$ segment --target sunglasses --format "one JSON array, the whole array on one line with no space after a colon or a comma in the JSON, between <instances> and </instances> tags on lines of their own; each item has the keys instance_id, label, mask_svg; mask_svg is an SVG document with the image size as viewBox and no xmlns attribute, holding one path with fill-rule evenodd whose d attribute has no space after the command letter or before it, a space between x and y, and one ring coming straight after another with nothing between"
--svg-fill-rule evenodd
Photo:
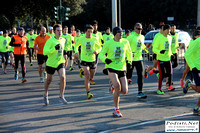
<instances>
[{"instance_id":1,"label":"sunglasses","mask_svg":"<svg viewBox=\"0 0 200 133\"><path fill-rule=\"evenodd\" d=\"M135 28L138 30L143 30L143 28Z\"/></svg>"}]
</instances>

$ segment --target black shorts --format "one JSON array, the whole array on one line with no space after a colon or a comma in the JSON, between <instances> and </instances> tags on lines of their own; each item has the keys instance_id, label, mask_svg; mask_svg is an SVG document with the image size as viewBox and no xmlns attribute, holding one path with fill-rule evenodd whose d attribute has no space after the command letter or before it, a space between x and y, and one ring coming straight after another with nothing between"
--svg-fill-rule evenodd
<instances>
[{"instance_id":1,"label":"black shorts","mask_svg":"<svg viewBox=\"0 0 200 133\"><path fill-rule=\"evenodd\" d=\"M71 61L72 59L72 51L67 51L66 54Z\"/></svg>"},{"instance_id":2,"label":"black shorts","mask_svg":"<svg viewBox=\"0 0 200 133\"><path fill-rule=\"evenodd\" d=\"M157 60L157 56L154 52L153 55L153 60Z\"/></svg>"},{"instance_id":3,"label":"black shorts","mask_svg":"<svg viewBox=\"0 0 200 133\"><path fill-rule=\"evenodd\" d=\"M111 73L115 73L119 76L117 77L120 78L127 76L126 75L125 71L120 71L109 68L106 69Z\"/></svg>"},{"instance_id":4,"label":"black shorts","mask_svg":"<svg viewBox=\"0 0 200 133\"><path fill-rule=\"evenodd\" d=\"M37 54L38 65L40 65L46 62L48 57L40 54Z\"/></svg>"},{"instance_id":5,"label":"black shorts","mask_svg":"<svg viewBox=\"0 0 200 133\"><path fill-rule=\"evenodd\" d=\"M81 61L81 65L84 66L89 66L91 70L92 69L96 69L96 65L95 62L91 62Z\"/></svg>"},{"instance_id":6,"label":"black shorts","mask_svg":"<svg viewBox=\"0 0 200 133\"><path fill-rule=\"evenodd\" d=\"M57 69L58 72L60 70L58 69L65 68L65 64L63 63L61 64L56 68L50 67L51 66L46 66L46 69L47 73L53 75Z\"/></svg>"},{"instance_id":7,"label":"black shorts","mask_svg":"<svg viewBox=\"0 0 200 133\"><path fill-rule=\"evenodd\" d=\"M193 73L194 79L196 86L200 86L200 72L199 69L197 73L191 72Z\"/></svg>"}]
</instances>

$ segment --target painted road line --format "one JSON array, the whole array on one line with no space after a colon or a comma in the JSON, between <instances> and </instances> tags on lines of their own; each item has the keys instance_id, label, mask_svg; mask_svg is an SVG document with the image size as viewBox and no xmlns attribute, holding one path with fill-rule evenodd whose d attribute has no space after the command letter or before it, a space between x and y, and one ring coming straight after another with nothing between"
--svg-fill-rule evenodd
<instances>
[{"instance_id":1,"label":"painted road line","mask_svg":"<svg viewBox=\"0 0 200 133\"><path fill-rule=\"evenodd\" d=\"M99 132L100 133L106 133L113 132L117 131L131 128L144 125L149 124L156 123L157 122L161 122L162 121L171 119L185 116L192 115L193 113L192 112L190 113L182 114L169 117L167 117L159 119L152 120L138 123L125 126L119 128L111 129Z\"/></svg>"}]
</instances>

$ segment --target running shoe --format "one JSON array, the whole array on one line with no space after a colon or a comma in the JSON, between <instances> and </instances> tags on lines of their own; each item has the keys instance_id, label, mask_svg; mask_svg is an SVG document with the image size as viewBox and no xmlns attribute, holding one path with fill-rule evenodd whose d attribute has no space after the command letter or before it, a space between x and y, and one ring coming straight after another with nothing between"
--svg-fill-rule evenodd
<instances>
[{"instance_id":1,"label":"running shoe","mask_svg":"<svg viewBox=\"0 0 200 133\"><path fill-rule=\"evenodd\" d=\"M184 80L182 78L180 81L180 86L183 87L184 87Z\"/></svg>"},{"instance_id":2,"label":"running shoe","mask_svg":"<svg viewBox=\"0 0 200 133\"><path fill-rule=\"evenodd\" d=\"M147 98L147 94L146 96L145 94L141 92L139 93L138 93L137 97L139 98L143 98L143 99Z\"/></svg>"},{"instance_id":3,"label":"running shoe","mask_svg":"<svg viewBox=\"0 0 200 133\"><path fill-rule=\"evenodd\" d=\"M174 91L175 89L171 84L168 88L168 91Z\"/></svg>"},{"instance_id":4,"label":"running shoe","mask_svg":"<svg viewBox=\"0 0 200 133\"><path fill-rule=\"evenodd\" d=\"M74 68L70 66L69 69L70 71L74 70Z\"/></svg>"},{"instance_id":5,"label":"running shoe","mask_svg":"<svg viewBox=\"0 0 200 133\"><path fill-rule=\"evenodd\" d=\"M91 85L95 85L95 83L91 78L89 81Z\"/></svg>"},{"instance_id":6,"label":"running shoe","mask_svg":"<svg viewBox=\"0 0 200 133\"><path fill-rule=\"evenodd\" d=\"M113 85L112 84L109 88L109 92L110 94L114 94L114 92L115 90Z\"/></svg>"},{"instance_id":7,"label":"running shoe","mask_svg":"<svg viewBox=\"0 0 200 133\"><path fill-rule=\"evenodd\" d=\"M193 114L196 115L200 115L200 108L198 107L199 108L194 108L193 110Z\"/></svg>"},{"instance_id":8,"label":"running shoe","mask_svg":"<svg viewBox=\"0 0 200 133\"><path fill-rule=\"evenodd\" d=\"M14 78L16 79L14 80L18 80L18 72L15 72Z\"/></svg>"},{"instance_id":9,"label":"running shoe","mask_svg":"<svg viewBox=\"0 0 200 133\"><path fill-rule=\"evenodd\" d=\"M44 83L44 81L43 77L40 77L40 83Z\"/></svg>"},{"instance_id":10,"label":"running shoe","mask_svg":"<svg viewBox=\"0 0 200 133\"><path fill-rule=\"evenodd\" d=\"M22 78L22 83L23 83L27 82L26 78Z\"/></svg>"},{"instance_id":11,"label":"running shoe","mask_svg":"<svg viewBox=\"0 0 200 133\"><path fill-rule=\"evenodd\" d=\"M116 109L113 113L113 117L122 117L124 116L120 113L120 109Z\"/></svg>"},{"instance_id":12,"label":"running shoe","mask_svg":"<svg viewBox=\"0 0 200 133\"><path fill-rule=\"evenodd\" d=\"M88 100L89 98L90 100L93 96L93 93L92 95L90 91L89 93L87 93Z\"/></svg>"},{"instance_id":13,"label":"running shoe","mask_svg":"<svg viewBox=\"0 0 200 133\"><path fill-rule=\"evenodd\" d=\"M59 101L64 104L67 104L68 103L66 99L63 97L59 97Z\"/></svg>"},{"instance_id":14,"label":"running shoe","mask_svg":"<svg viewBox=\"0 0 200 133\"><path fill-rule=\"evenodd\" d=\"M190 88L191 80L188 79L188 81L187 79L183 88L183 93L186 94L191 87Z\"/></svg>"},{"instance_id":15,"label":"running shoe","mask_svg":"<svg viewBox=\"0 0 200 133\"><path fill-rule=\"evenodd\" d=\"M6 74L7 74L7 72L4 68L3 73Z\"/></svg>"},{"instance_id":16,"label":"running shoe","mask_svg":"<svg viewBox=\"0 0 200 133\"><path fill-rule=\"evenodd\" d=\"M148 78L148 74L147 71L148 67L146 67L144 73L144 78Z\"/></svg>"},{"instance_id":17,"label":"running shoe","mask_svg":"<svg viewBox=\"0 0 200 133\"><path fill-rule=\"evenodd\" d=\"M157 94L162 95L164 95L164 91L161 90L157 90Z\"/></svg>"},{"instance_id":18,"label":"running shoe","mask_svg":"<svg viewBox=\"0 0 200 133\"><path fill-rule=\"evenodd\" d=\"M130 79L128 79L128 85L132 84L132 80Z\"/></svg>"},{"instance_id":19,"label":"running shoe","mask_svg":"<svg viewBox=\"0 0 200 133\"><path fill-rule=\"evenodd\" d=\"M79 74L80 78L83 78L84 72L82 68L80 68L80 73Z\"/></svg>"},{"instance_id":20,"label":"running shoe","mask_svg":"<svg viewBox=\"0 0 200 133\"><path fill-rule=\"evenodd\" d=\"M157 70L155 68L153 69L149 72L149 76L150 75L154 74L154 70Z\"/></svg>"},{"instance_id":21,"label":"running shoe","mask_svg":"<svg viewBox=\"0 0 200 133\"><path fill-rule=\"evenodd\" d=\"M43 95L45 96L43 96L44 100L44 104L46 105L50 105L49 104L48 96Z\"/></svg>"},{"instance_id":22,"label":"running shoe","mask_svg":"<svg viewBox=\"0 0 200 133\"><path fill-rule=\"evenodd\" d=\"M44 76L44 79L47 79L47 72L45 71L43 72Z\"/></svg>"}]
</instances>

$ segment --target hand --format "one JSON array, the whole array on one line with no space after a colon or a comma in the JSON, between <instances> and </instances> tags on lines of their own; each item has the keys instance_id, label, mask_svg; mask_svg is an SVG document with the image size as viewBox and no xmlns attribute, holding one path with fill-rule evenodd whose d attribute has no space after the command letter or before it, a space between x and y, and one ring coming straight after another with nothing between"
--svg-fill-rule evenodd
<instances>
[{"instance_id":1,"label":"hand","mask_svg":"<svg viewBox=\"0 0 200 133\"><path fill-rule=\"evenodd\" d=\"M171 59L174 60L175 59L175 55L171 55Z\"/></svg>"},{"instance_id":2,"label":"hand","mask_svg":"<svg viewBox=\"0 0 200 133\"><path fill-rule=\"evenodd\" d=\"M57 44L55 47L56 50L60 50L61 47L60 44Z\"/></svg>"},{"instance_id":3,"label":"hand","mask_svg":"<svg viewBox=\"0 0 200 133\"><path fill-rule=\"evenodd\" d=\"M6 49L9 49L10 47L11 46L6 46Z\"/></svg>"},{"instance_id":4,"label":"hand","mask_svg":"<svg viewBox=\"0 0 200 133\"><path fill-rule=\"evenodd\" d=\"M96 55L98 54L97 51L92 52Z\"/></svg>"},{"instance_id":5,"label":"hand","mask_svg":"<svg viewBox=\"0 0 200 133\"><path fill-rule=\"evenodd\" d=\"M107 58L106 58L105 62L107 63L105 64L109 64L113 61L111 60Z\"/></svg>"},{"instance_id":6,"label":"hand","mask_svg":"<svg viewBox=\"0 0 200 133\"><path fill-rule=\"evenodd\" d=\"M198 70L195 66L192 70L192 72L197 73L198 73Z\"/></svg>"},{"instance_id":7,"label":"hand","mask_svg":"<svg viewBox=\"0 0 200 133\"><path fill-rule=\"evenodd\" d=\"M161 50L160 53L163 54L164 54L166 50Z\"/></svg>"}]
</instances>

